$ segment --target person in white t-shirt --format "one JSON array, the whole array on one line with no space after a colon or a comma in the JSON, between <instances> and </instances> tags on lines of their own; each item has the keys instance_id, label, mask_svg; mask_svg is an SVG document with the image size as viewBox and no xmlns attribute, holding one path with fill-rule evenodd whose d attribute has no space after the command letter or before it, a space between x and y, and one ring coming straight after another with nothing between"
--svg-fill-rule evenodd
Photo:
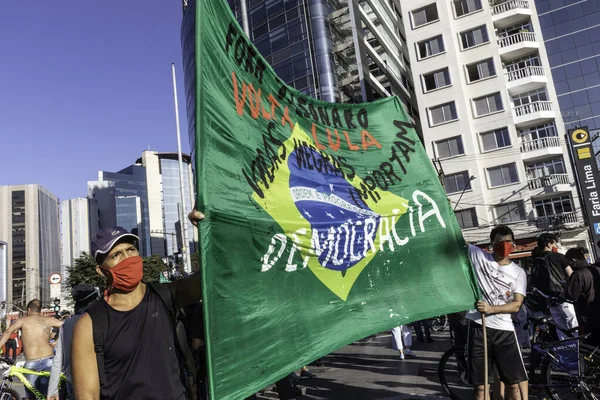
<instances>
[{"instance_id":1,"label":"person in white t-shirt","mask_svg":"<svg viewBox=\"0 0 600 400\"><path fill-rule=\"evenodd\" d=\"M469 256L479 283L482 300L478 301L475 309L467 312L466 317L470 320L468 344L469 368L469 379L475 387L476 400L484 400L484 357L483 334L481 313L485 313L487 338L489 382L493 381L493 371L495 366L501 381L506 385L506 399L528 399L527 383L528 379L512 321L511 314L519 311L525 299L527 281L526 272L508 258L514 247L514 234L510 228L500 224L491 231L490 238L493 248L493 253L489 253L475 246L469 245Z\"/></svg>"}]
</instances>

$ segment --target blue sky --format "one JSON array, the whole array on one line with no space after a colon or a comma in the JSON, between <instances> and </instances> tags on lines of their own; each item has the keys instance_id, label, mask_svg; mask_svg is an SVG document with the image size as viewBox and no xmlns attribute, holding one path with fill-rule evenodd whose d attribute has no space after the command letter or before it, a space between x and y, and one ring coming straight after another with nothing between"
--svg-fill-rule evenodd
<instances>
[{"instance_id":1,"label":"blue sky","mask_svg":"<svg viewBox=\"0 0 600 400\"><path fill-rule=\"evenodd\" d=\"M189 151L179 32L182 14L181 1L174 0L130 1L105 0L101 1L64 1L0 1L0 50L2 54L0 71L0 185L39 183L63 200L86 195L88 180L96 180L98 170L116 171L133 163L144 150L177 151L171 72L171 63L175 61L176 66L183 151Z\"/></svg>"}]
</instances>

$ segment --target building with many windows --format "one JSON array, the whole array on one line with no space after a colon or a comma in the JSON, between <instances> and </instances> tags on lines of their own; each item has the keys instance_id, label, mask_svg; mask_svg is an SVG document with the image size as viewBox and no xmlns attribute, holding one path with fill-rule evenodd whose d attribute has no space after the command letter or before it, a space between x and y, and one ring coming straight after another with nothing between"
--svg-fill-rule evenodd
<instances>
[{"instance_id":1,"label":"building with many windows","mask_svg":"<svg viewBox=\"0 0 600 400\"><path fill-rule=\"evenodd\" d=\"M244 1L247 8L249 37L276 72L287 84L308 95L329 102L358 103L394 95L399 97L416 126L420 126L402 21L399 0L356 0L348 1L330 0L228 0L236 18L243 26L241 6ZM194 163L196 125L195 120L195 24L196 0L185 1L181 32L189 139L192 159Z\"/></svg>"},{"instance_id":2,"label":"building with many windows","mask_svg":"<svg viewBox=\"0 0 600 400\"><path fill-rule=\"evenodd\" d=\"M81 256L84 252L89 254L91 241L90 216L90 200L86 198L76 198L72 199L61 201L61 261L62 269L61 273L64 279L66 279L66 267L72 265L73 261Z\"/></svg>"},{"instance_id":3,"label":"building with many windows","mask_svg":"<svg viewBox=\"0 0 600 400\"><path fill-rule=\"evenodd\" d=\"M0 302L7 302L8 288L8 245L6 242L0 241ZM2 315L5 310L0 310L0 318L2 318Z\"/></svg>"},{"instance_id":4,"label":"building with many windows","mask_svg":"<svg viewBox=\"0 0 600 400\"><path fill-rule=\"evenodd\" d=\"M536 236L543 231L560 231L562 242L567 245L587 245L587 237L564 136L565 130L535 6L534 0L515 0L490 2L483 0L412 0L404 3L403 14L420 114L422 118L424 144L428 153L443 173L442 178L445 189L456 208L455 212L466 238L472 242L488 243L491 225L509 224L521 240L517 251L528 256Z\"/></svg>"},{"instance_id":5,"label":"building with many windows","mask_svg":"<svg viewBox=\"0 0 600 400\"><path fill-rule=\"evenodd\" d=\"M7 243L6 249L7 269L7 300L8 309L12 310L14 306L23 310L29 300L40 299L44 307L51 303L49 278L52 273L60 272L60 240L59 207L58 198L40 185L31 184L29 185L0 186L0 241Z\"/></svg>"},{"instance_id":6,"label":"building with many windows","mask_svg":"<svg viewBox=\"0 0 600 400\"><path fill-rule=\"evenodd\" d=\"M584 126L588 126L593 137L600 129L600 2L596 0L535 0L541 28L562 115L567 129Z\"/></svg>"},{"instance_id":7,"label":"building with many windows","mask_svg":"<svg viewBox=\"0 0 600 400\"><path fill-rule=\"evenodd\" d=\"M171 257L176 253L180 253L183 244L178 244L176 238L178 234L176 225L180 220L181 196L180 187L178 154L144 151L134 164L116 172L99 171L98 181L88 181L88 198L90 202L90 218L92 225L92 235L99 229L115 226L121 226L140 237L140 252L142 256L158 255L162 257ZM196 230L187 219L187 215L193 205L194 197L190 157L183 154L183 173L184 179L185 207L183 214L186 218L190 252L194 253L198 239Z\"/></svg>"}]
</instances>

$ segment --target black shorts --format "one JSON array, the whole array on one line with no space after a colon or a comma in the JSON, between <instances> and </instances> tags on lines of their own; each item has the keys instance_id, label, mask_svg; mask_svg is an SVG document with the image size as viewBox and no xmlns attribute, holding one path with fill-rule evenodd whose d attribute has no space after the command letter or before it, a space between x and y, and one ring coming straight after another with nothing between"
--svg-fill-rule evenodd
<instances>
[{"instance_id":1,"label":"black shorts","mask_svg":"<svg viewBox=\"0 0 600 400\"><path fill-rule=\"evenodd\" d=\"M501 381L509 385L516 384L528 380L527 373L523 361L520 349L514 331L507 331L490 328L487 328L488 366L488 378L490 383L493 382L493 374L494 368L497 371ZM471 321L469 325L468 344L468 357L469 379L470 383L476 386L484 385L484 359L483 330L481 325Z\"/></svg>"}]
</instances>

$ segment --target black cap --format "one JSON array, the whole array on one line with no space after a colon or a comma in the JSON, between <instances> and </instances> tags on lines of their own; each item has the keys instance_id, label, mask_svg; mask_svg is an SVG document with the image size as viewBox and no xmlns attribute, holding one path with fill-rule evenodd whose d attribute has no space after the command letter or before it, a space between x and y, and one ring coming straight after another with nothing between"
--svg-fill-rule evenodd
<instances>
[{"instance_id":1,"label":"black cap","mask_svg":"<svg viewBox=\"0 0 600 400\"><path fill-rule=\"evenodd\" d=\"M117 242L117 241L125 237L130 237L139 241L139 237L131 233L124 228L116 226L118 227L109 228L98 231L91 243L91 252L95 261L98 262L98 256L108 254Z\"/></svg>"}]
</instances>

